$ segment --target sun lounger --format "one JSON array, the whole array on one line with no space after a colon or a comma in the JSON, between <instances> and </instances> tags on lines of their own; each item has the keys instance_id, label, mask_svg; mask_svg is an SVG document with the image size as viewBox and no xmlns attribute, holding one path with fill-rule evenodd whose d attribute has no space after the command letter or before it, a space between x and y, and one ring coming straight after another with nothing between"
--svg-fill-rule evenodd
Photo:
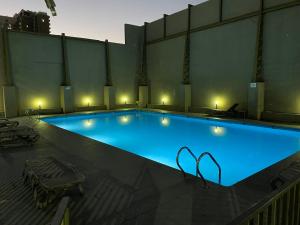
<instances>
[{"instance_id":1,"label":"sun lounger","mask_svg":"<svg viewBox=\"0 0 300 225\"><path fill-rule=\"evenodd\" d=\"M3 118L1 118L0 121L0 128L6 127L8 128L12 127L16 127L20 124L19 123L18 121L13 121Z\"/></svg>"},{"instance_id":2,"label":"sun lounger","mask_svg":"<svg viewBox=\"0 0 300 225\"><path fill-rule=\"evenodd\" d=\"M82 184L85 180L85 176L81 173L72 165L68 163L60 161L52 157L36 160L27 160L25 163L24 172L23 170L24 183L31 185L35 202L38 208L45 208L48 204L61 197L65 195L68 195L71 191L78 190L80 194L83 194Z\"/></svg>"},{"instance_id":3,"label":"sun lounger","mask_svg":"<svg viewBox=\"0 0 300 225\"><path fill-rule=\"evenodd\" d=\"M246 112L242 111L239 111L235 109L240 105L237 103L236 103L232 105L229 109L225 111L219 110L214 110L213 115L213 116L224 117L240 117L245 118L246 116Z\"/></svg>"},{"instance_id":4,"label":"sun lounger","mask_svg":"<svg viewBox=\"0 0 300 225\"><path fill-rule=\"evenodd\" d=\"M17 127L4 127L0 128L0 148L16 147L27 146L33 145L39 138L40 137L38 133L33 129L29 127L25 126L19 126Z\"/></svg>"}]
</instances>

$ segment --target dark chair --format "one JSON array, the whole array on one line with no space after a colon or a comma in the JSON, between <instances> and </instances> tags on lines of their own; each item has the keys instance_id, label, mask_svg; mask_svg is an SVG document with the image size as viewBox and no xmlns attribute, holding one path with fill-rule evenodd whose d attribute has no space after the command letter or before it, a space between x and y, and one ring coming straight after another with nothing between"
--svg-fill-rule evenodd
<instances>
[{"instance_id":1,"label":"dark chair","mask_svg":"<svg viewBox=\"0 0 300 225\"><path fill-rule=\"evenodd\" d=\"M213 112L213 116L222 117L228 117L241 118L245 118L246 116L246 112L244 111L238 111L237 108L239 105L240 104L236 103L232 105L229 109L225 111L219 110L214 110Z\"/></svg>"},{"instance_id":2,"label":"dark chair","mask_svg":"<svg viewBox=\"0 0 300 225\"><path fill-rule=\"evenodd\" d=\"M240 105L237 103L233 104L227 111L228 112L237 112L236 108Z\"/></svg>"}]
</instances>

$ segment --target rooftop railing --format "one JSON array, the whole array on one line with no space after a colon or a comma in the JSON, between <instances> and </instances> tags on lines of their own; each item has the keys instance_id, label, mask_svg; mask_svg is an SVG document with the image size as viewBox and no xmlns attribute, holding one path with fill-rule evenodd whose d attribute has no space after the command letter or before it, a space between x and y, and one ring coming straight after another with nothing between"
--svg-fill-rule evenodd
<instances>
[{"instance_id":1,"label":"rooftop railing","mask_svg":"<svg viewBox=\"0 0 300 225\"><path fill-rule=\"evenodd\" d=\"M264 200L256 204L247 211L228 224L227 225L300 225L300 177L296 181L282 186L275 191L273 191L270 195L266 196Z\"/></svg>"}]
</instances>

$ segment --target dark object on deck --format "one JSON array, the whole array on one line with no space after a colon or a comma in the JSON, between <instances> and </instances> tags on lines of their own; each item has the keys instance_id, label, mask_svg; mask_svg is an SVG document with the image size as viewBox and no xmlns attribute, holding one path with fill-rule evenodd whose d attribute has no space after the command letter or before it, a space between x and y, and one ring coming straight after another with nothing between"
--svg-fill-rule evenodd
<instances>
[{"instance_id":1,"label":"dark object on deck","mask_svg":"<svg viewBox=\"0 0 300 225\"><path fill-rule=\"evenodd\" d=\"M70 194L74 189L79 190L80 194L83 194L82 184L85 180L85 176L81 173L72 165L68 163L59 161L52 157L45 158L37 160L27 160L25 163L24 172L23 170L24 184L31 185L33 192L33 197L37 207L40 208L45 208L49 204L60 197Z\"/></svg>"},{"instance_id":2,"label":"dark object on deck","mask_svg":"<svg viewBox=\"0 0 300 225\"><path fill-rule=\"evenodd\" d=\"M239 104L237 103L236 103L230 107L227 111L228 112L237 112L236 108L237 108Z\"/></svg>"},{"instance_id":3,"label":"dark object on deck","mask_svg":"<svg viewBox=\"0 0 300 225\"><path fill-rule=\"evenodd\" d=\"M40 136L35 130L29 127L25 126L19 126L15 127L4 127L0 128L0 148L16 147L29 146L33 145L39 138Z\"/></svg>"},{"instance_id":4,"label":"dark object on deck","mask_svg":"<svg viewBox=\"0 0 300 225\"><path fill-rule=\"evenodd\" d=\"M232 105L227 111L215 110L214 109L213 116L224 117L231 117L244 118L245 120L246 116L246 112L244 111L239 111L235 109L240 105L237 103L236 103Z\"/></svg>"},{"instance_id":5,"label":"dark object on deck","mask_svg":"<svg viewBox=\"0 0 300 225\"><path fill-rule=\"evenodd\" d=\"M12 121L5 118L1 118L0 121L0 128L7 128L16 127L20 124L19 123L18 121Z\"/></svg>"}]
</instances>

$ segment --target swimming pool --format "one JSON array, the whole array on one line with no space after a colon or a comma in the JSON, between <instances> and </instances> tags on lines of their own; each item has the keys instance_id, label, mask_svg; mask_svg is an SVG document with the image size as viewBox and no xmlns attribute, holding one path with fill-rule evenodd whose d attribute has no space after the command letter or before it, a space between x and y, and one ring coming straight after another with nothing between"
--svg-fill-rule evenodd
<instances>
[{"instance_id":1,"label":"swimming pool","mask_svg":"<svg viewBox=\"0 0 300 225\"><path fill-rule=\"evenodd\" d=\"M292 130L280 129L275 129L270 127L266 127L203 119L162 113L131 110L129 111L124 111L84 115L66 116L46 118L43 121L61 128L122 149L135 154L158 162L177 169L176 156L179 149L183 146L188 146L194 153L197 157L204 152L209 152L213 155L220 165L222 169L222 180L221 184L225 186L230 186L297 152L300 148L300 132ZM206 156L201 162L201 171L204 177L209 180L217 183L218 179L218 172L215 164ZM195 175L195 160L189 155L187 151L183 151L180 160L182 166L185 171L191 174Z\"/></svg>"}]
</instances>

